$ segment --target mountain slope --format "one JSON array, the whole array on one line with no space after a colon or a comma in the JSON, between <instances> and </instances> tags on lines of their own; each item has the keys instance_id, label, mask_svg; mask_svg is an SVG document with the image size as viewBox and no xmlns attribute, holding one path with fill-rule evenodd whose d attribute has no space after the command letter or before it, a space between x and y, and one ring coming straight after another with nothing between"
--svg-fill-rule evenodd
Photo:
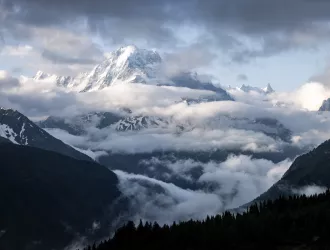
<instances>
[{"instance_id":1,"label":"mountain slope","mask_svg":"<svg viewBox=\"0 0 330 250\"><path fill-rule=\"evenodd\" d=\"M281 179L275 184L267 191L259 197L258 196L257 200L261 200L274 199L282 195L286 196L294 194L298 191L308 186L317 186L321 187L330 188L330 139L313 150L306 154L300 156L296 159L288 170Z\"/></svg>"},{"instance_id":2,"label":"mountain slope","mask_svg":"<svg viewBox=\"0 0 330 250\"><path fill-rule=\"evenodd\" d=\"M61 249L77 236L87 235L91 237L101 237L109 234L110 225L118 214L119 204L116 203L120 195L116 185L118 181L116 175L105 167L92 162L77 160L57 153L36 148L17 145L10 143L0 144L0 195L2 202L0 208L0 250L28 250Z\"/></svg>"},{"instance_id":3,"label":"mountain slope","mask_svg":"<svg viewBox=\"0 0 330 250\"><path fill-rule=\"evenodd\" d=\"M91 160L89 157L81 153L59 140L55 138L39 127L22 114L15 110L9 109L0 108L0 136L9 140L15 144L25 145L28 146L35 147L56 152L78 159L83 160Z\"/></svg>"}]
</instances>

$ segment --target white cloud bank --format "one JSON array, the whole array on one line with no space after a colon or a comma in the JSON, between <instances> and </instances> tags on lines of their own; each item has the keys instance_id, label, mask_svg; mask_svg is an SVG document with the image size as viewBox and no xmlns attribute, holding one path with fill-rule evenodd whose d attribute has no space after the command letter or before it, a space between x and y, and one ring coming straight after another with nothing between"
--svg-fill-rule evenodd
<instances>
[{"instance_id":1,"label":"white cloud bank","mask_svg":"<svg viewBox=\"0 0 330 250\"><path fill-rule=\"evenodd\" d=\"M327 191L327 189L328 188L315 185L308 185L310 186L305 186L299 189L293 189L293 193L299 195L304 195L308 196L317 195L323 193Z\"/></svg>"},{"instance_id":2,"label":"white cloud bank","mask_svg":"<svg viewBox=\"0 0 330 250\"><path fill-rule=\"evenodd\" d=\"M180 160L173 162L164 163L176 176L189 176L191 170L195 167L202 166L204 172L197 181L206 185L204 187L214 187L197 190L191 190L183 189L173 184L162 181L141 175L137 175L126 173L118 170L114 172L118 175L120 182L120 189L132 202L133 209L139 208L135 219L156 220L162 223L171 223L174 221L192 219L202 219L209 215L219 213L227 209L234 208L250 201L265 191L281 177L291 164L291 161L287 160L276 164L266 160L255 160L247 156L242 155L238 156L231 156L225 161L221 163L216 163L211 161L207 163L196 162L192 160ZM155 163L159 163L160 159L151 159Z\"/></svg>"},{"instance_id":3,"label":"white cloud bank","mask_svg":"<svg viewBox=\"0 0 330 250\"><path fill-rule=\"evenodd\" d=\"M52 83L44 81L38 82L23 77L19 79L12 77L7 72L0 72L0 106L17 109L28 116L37 119L50 115L68 117L92 111L111 111L122 107L132 109L133 115L140 114L156 116L169 121L168 127L126 132L116 132L112 127L99 129L94 126L86 128L86 134L77 137L59 129L47 129L51 134L69 144L75 146L95 159L110 152L131 154L157 151L199 151L208 152L218 149L237 150L241 152L282 152L289 146L306 150L330 138L330 116L328 112L321 113L310 111L317 109L324 99L330 97L330 93L318 83L309 83L292 93L275 93L267 96L254 93L253 95L235 91L230 91L236 101L213 102L190 105L182 102L176 103L183 97L196 98L202 95L210 95L208 91L193 90L186 88L162 87L137 84L118 85L90 93L78 93L59 88ZM115 171L119 177L122 190L127 196L132 197L139 208L138 216L150 220L157 220L164 223L191 218L199 218L241 205L250 201L265 191L281 177L291 164L291 160L286 160L277 164L265 159L255 159L244 155L231 156L221 164L211 161L205 163L197 162L190 159L172 161L165 164L172 175L176 175L186 180L192 180L191 172L196 166L202 167L202 173L195 182L210 188L197 190L187 190L166 182L145 176ZM270 134L280 132L270 126L256 123L256 119L265 117L275 119L292 133L291 141L284 141ZM183 133L175 133L177 125L184 125L185 129Z\"/></svg>"}]
</instances>

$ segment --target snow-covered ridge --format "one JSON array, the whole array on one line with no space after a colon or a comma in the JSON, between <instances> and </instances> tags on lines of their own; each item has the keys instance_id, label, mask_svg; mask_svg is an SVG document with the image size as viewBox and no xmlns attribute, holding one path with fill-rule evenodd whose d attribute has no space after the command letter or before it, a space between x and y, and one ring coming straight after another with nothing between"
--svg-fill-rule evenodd
<instances>
[{"instance_id":1,"label":"snow-covered ridge","mask_svg":"<svg viewBox=\"0 0 330 250\"><path fill-rule=\"evenodd\" d=\"M234 88L235 89L241 91L248 93L253 92L255 92L261 94L270 94L275 92L271 85L269 84L267 84L267 86L263 88L256 87L248 85L243 84L241 87ZM229 89L233 89L230 86Z\"/></svg>"},{"instance_id":2,"label":"snow-covered ridge","mask_svg":"<svg viewBox=\"0 0 330 250\"><path fill-rule=\"evenodd\" d=\"M31 138L30 134L31 134L30 130L42 130L39 128L27 118L23 115L17 111L12 109L0 108L0 136L9 140L15 144L25 145L29 145L30 140ZM46 132L41 131L42 134Z\"/></svg>"},{"instance_id":3,"label":"snow-covered ridge","mask_svg":"<svg viewBox=\"0 0 330 250\"><path fill-rule=\"evenodd\" d=\"M116 130L119 131L135 131L154 127L158 128L167 127L169 123L169 122L158 117L152 116L134 116L132 117L128 117L121 120L117 123L114 125Z\"/></svg>"},{"instance_id":4,"label":"snow-covered ridge","mask_svg":"<svg viewBox=\"0 0 330 250\"><path fill-rule=\"evenodd\" d=\"M5 141L11 142L19 145L35 147L56 152L62 154L72 157L77 159L90 160L90 158L84 155L65 144L61 141L55 138L42 129L28 118L19 112L11 109L0 109L0 137L5 139Z\"/></svg>"}]
</instances>

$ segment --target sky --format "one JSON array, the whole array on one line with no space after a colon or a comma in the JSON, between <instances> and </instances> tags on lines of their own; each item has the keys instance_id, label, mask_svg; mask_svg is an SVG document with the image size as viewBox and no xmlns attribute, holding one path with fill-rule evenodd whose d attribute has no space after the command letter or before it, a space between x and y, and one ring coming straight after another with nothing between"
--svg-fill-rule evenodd
<instances>
[{"instance_id":1,"label":"sky","mask_svg":"<svg viewBox=\"0 0 330 250\"><path fill-rule=\"evenodd\" d=\"M327 83L329 62L329 20L330 2L323 0L230 0L184 0L180 1L168 0L96 0L92 1L84 0L61 1L44 0L0 0L0 69L5 70L14 75L34 75L39 69L51 73L62 75L73 75L90 69L104 58L105 54L123 45L134 44L141 48L154 48L165 58L176 58L175 62L189 65L191 69L201 73L213 75L214 81L223 85L237 86L247 84L262 87L269 83L278 91L292 91L308 81L315 80Z\"/></svg>"}]
</instances>

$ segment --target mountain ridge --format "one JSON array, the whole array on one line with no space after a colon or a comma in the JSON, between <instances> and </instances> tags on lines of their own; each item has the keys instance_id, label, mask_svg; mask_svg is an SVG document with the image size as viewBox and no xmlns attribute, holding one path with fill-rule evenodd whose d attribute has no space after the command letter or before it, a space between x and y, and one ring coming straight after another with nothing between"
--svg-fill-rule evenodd
<instances>
[{"instance_id":1,"label":"mountain ridge","mask_svg":"<svg viewBox=\"0 0 330 250\"><path fill-rule=\"evenodd\" d=\"M270 94L275 92L275 91L270 84L269 82L266 87L262 88L252 86L248 85L242 84L242 86L237 88L239 90L247 93L252 92L256 92L262 94L267 94L265 95Z\"/></svg>"},{"instance_id":2,"label":"mountain ridge","mask_svg":"<svg viewBox=\"0 0 330 250\"><path fill-rule=\"evenodd\" d=\"M25 116L16 110L10 109L0 108L0 137L4 138L10 141L14 144L35 147L60 153L72 157L76 159L82 160L93 161L88 156L76 150L70 146L66 144L52 136L44 130L39 127Z\"/></svg>"}]
</instances>

